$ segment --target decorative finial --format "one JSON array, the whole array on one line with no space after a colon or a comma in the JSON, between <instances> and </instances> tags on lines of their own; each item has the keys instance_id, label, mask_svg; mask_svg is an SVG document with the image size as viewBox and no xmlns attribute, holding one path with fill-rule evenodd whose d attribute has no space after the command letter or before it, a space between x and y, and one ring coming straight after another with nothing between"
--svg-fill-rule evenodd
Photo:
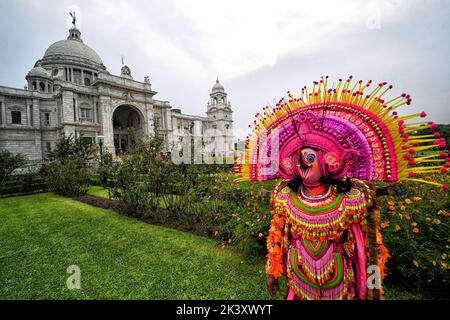
<instances>
[{"instance_id":1,"label":"decorative finial","mask_svg":"<svg viewBox=\"0 0 450 320\"><path fill-rule=\"evenodd\" d=\"M69 14L72 18L72 23L74 28L76 28L76 14L74 10L73 13L69 12Z\"/></svg>"}]
</instances>

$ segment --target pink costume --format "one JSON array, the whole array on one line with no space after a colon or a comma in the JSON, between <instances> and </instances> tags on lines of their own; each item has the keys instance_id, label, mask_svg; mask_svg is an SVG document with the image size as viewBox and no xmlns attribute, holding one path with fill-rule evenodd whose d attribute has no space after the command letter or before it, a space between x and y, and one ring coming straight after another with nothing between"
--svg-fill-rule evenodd
<instances>
[{"instance_id":1,"label":"pink costume","mask_svg":"<svg viewBox=\"0 0 450 320\"><path fill-rule=\"evenodd\" d=\"M390 255L383 244L379 226L379 210L376 203L376 191L370 181L382 181L393 182L408 179L431 183L416 176L422 172L445 172L449 161L448 154L434 150L446 146L437 134L409 136L413 132L427 128L436 129L433 123L406 123L414 117L425 117L424 113L400 117L395 110L399 107L410 104L411 100L407 94L385 101L383 97L392 87L380 82L369 94L364 92L372 83L359 81L352 84L351 77L346 81L339 80L336 87L328 88L328 77L323 77L319 82L315 82L310 93L306 87L302 88L301 97L296 99L289 92L287 100L281 99L275 108L266 107L262 114L257 114L252 131L247 138L242 158L235 165L235 171L239 176L238 181L261 181L273 179L281 180L272 192L270 209L273 216L267 240L268 255L266 273L275 280L284 275L288 281L287 299L352 299L381 298L382 290L378 285L376 292L367 289L368 265L376 266L381 280L385 275L385 262ZM438 158L445 158L442 167L432 164ZM419 156L418 151L429 150L427 156Z\"/></svg>"}]
</instances>

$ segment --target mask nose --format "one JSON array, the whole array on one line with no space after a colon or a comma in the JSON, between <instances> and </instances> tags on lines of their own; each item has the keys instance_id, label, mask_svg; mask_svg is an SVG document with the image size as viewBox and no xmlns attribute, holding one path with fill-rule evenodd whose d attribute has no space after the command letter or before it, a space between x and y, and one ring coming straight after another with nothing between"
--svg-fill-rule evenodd
<instances>
[{"instance_id":1,"label":"mask nose","mask_svg":"<svg viewBox=\"0 0 450 320\"><path fill-rule=\"evenodd\" d=\"M312 165L308 163L303 155L303 154L300 153L300 157L299 155L300 161L300 167L303 169L305 169L311 166Z\"/></svg>"}]
</instances>

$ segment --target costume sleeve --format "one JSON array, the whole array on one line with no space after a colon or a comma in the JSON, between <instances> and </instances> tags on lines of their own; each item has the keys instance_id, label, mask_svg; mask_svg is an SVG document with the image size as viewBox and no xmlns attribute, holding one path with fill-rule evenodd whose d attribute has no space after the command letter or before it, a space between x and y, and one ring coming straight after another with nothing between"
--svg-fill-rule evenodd
<instances>
[{"instance_id":1,"label":"costume sleeve","mask_svg":"<svg viewBox=\"0 0 450 320\"><path fill-rule=\"evenodd\" d=\"M284 206L280 191L285 187L285 182L281 181L274 189L271 196L270 206L270 210L273 215L267 239L267 249L268 251L266 267L266 274L271 275L275 278L278 278L286 273L286 265L285 258L286 254L285 250L287 241L285 231L286 218Z\"/></svg>"}]
</instances>

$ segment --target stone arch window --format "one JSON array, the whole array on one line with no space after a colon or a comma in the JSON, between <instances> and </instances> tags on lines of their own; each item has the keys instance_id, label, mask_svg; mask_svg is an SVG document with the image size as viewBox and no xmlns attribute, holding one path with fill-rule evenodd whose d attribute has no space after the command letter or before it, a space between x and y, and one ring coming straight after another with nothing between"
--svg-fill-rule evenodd
<instances>
[{"instance_id":1,"label":"stone arch window","mask_svg":"<svg viewBox=\"0 0 450 320\"><path fill-rule=\"evenodd\" d=\"M217 104L218 102L217 98L214 98L214 103Z\"/></svg>"},{"instance_id":2,"label":"stone arch window","mask_svg":"<svg viewBox=\"0 0 450 320\"><path fill-rule=\"evenodd\" d=\"M50 84L47 84L47 92L51 93L49 92L51 92L51 88Z\"/></svg>"},{"instance_id":3,"label":"stone arch window","mask_svg":"<svg viewBox=\"0 0 450 320\"><path fill-rule=\"evenodd\" d=\"M86 77L84 80L84 85L87 86L91 86L91 82L90 78Z\"/></svg>"},{"instance_id":4,"label":"stone arch window","mask_svg":"<svg viewBox=\"0 0 450 320\"><path fill-rule=\"evenodd\" d=\"M32 89L36 91L37 89L37 85L36 81L33 81L32 84Z\"/></svg>"},{"instance_id":5,"label":"stone arch window","mask_svg":"<svg viewBox=\"0 0 450 320\"><path fill-rule=\"evenodd\" d=\"M45 92L45 83L44 82L40 82L39 84L39 88L41 92Z\"/></svg>"}]
</instances>

